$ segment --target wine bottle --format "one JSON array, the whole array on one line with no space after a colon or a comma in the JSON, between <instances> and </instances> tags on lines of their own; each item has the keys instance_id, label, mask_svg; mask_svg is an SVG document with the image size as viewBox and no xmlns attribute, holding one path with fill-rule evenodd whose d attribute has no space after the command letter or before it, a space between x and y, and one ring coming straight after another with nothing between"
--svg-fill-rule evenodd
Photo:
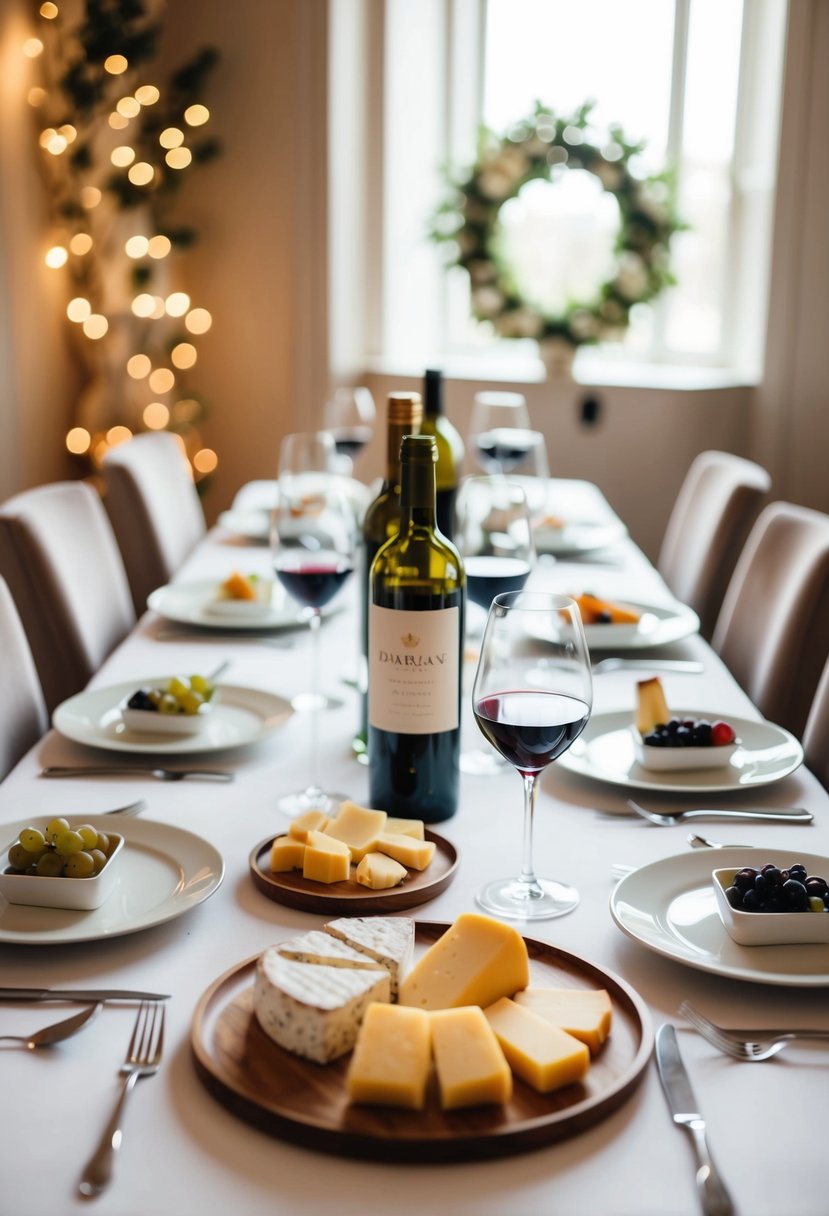
<instances>
[{"instance_id":1,"label":"wine bottle","mask_svg":"<svg viewBox=\"0 0 829 1216\"><path fill-rule=\"evenodd\" d=\"M465 581L461 560L453 545L437 530L435 514L437 445L433 436L405 436L401 450L401 486L399 531L378 552L371 567L369 617L369 771L370 805L400 817L436 822L452 817L458 804L461 673L463 653Z\"/></svg>"},{"instance_id":2,"label":"wine bottle","mask_svg":"<svg viewBox=\"0 0 829 1216\"><path fill-rule=\"evenodd\" d=\"M464 455L464 444L457 430L444 414L442 397L443 385L442 371L435 369L425 371L424 384L424 415L420 433L433 436L437 444L438 457L436 469L436 508L438 529L449 539L453 539L455 501Z\"/></svg>"},{"instance_id":3,"label":"wine bottle","mask_svg":"<svg viewBox=\"0 0 829 1216\"><path fill-rule=\"evenodd\" d=\"M360 561L361 625L361 658L358 682L361 695L361 716L360 729L352 745L359 758L367 755L368 725L367 696L368 615L369 575L375 555L388 539L397 533L400 520L400 456L402 439L407 434L419 434L423 413L422 399L416 391L389 394L387 402L387 444L386 475L377 496L367 509L363 522Z\"/></svg>"}]
</instances>

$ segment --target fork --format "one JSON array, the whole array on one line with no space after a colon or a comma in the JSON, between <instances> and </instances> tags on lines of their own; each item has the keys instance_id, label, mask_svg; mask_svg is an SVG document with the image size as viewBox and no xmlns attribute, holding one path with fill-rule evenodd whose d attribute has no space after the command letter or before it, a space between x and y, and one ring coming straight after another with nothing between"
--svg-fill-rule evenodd
<instances>
[{"instance_id":1,"label":"fork","mask_svg":"<svg viewBox=\"0 0 829 1216\"><path fill-rule=\"evenodd\" d=\"M829 1042L829 1031L807 1030L762 1030L746 1032L758 1036L751 1039L743 1037L740 1033L720 1027L702 1014L685 1000L680 1006L678 1012L709 1042L725 1054L737 1060L752 1061L762 1061L777 1055L790 1042L797 1039L807 1039Z\"/></svg>"},{"instance_id":2,"label":"fork","mask_svg":"<svg viewBox=\"0 0 829 1216\"><path fill-rule=\"evenodd\" d=\"M96 1149L85 1167L79 1187L80 1193L87 1197L100 1193L110 1183L116 1153L120 1149L122 1141L121 1119L126 1099L139 1078L154 1075L158 1070L162 1056L165 1014L165 1003L141 1001L121 1072L126 1075L118 1101Z\"/></svg>"},{"instance_id":3,"label":"fork","mask_svg":"<svg viewBox=\"0 0 829 1216\"><path fill-rule=\"evenodd\" d=\"M734 819L797 822L811 822L815 816L805 808L719 808L679 810L670 814L662 814L649 810L632 800L627 800L627 806L637 814L655 824L662 826L673 826L689 819L700 817Z\"/></svg>"}]
</instances>

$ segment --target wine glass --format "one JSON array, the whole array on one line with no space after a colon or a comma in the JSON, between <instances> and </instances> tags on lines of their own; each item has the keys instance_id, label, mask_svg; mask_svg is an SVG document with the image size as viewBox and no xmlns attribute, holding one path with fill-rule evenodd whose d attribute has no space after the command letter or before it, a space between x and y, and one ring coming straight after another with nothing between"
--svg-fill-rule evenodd
<instances>
[{"instance_id":1,"label":"wine glass","mask_svg":"<svg viewBox=\"0 0 829 1216\"><path fill-rule=\"evenodd\" d=\"M324 408L324 426L333 437L337 455L340 459L336 469L351 476L357 458L373 437L376 414L376 406L370 390L363 386L352 387L342 386L337 388Z\"/></svg>"},{"instance_id":2,"label":"wine glass","mask_svg":"<svg viewBox=\"0 0 829 1216\"><path fill-rule=\"evenodd\" d=\"M577 604L567 596L519 591L497 596L490 608L472 694L473 712L478 725L487 740L521 775L524 786L523 862L518 878L492 881L476 894L477 903L487 912L509 919L536 920L561 916L573 910L580 900L577 890L562 881L537 878L534 872L532 841L537 779L540 773L572 744L589 720L592 703L591 663Z\"/></svg>"},{"instance_id":3,"label":"wine glass","mask_svg":"<svg viewBox=\"0 0 829 1216\"><path fill-rule=\"evenodd\" d=\"M333 812L345 796L323 792L317 781L318 710L341 703L327 698L319 692L319 664L321 611L336 595L353 570L356 540L356 523L352 507L343 496L330 472L335 453L333 437L326 432L292 434L284 438L281 446L278 505L272 517L271 540L273 565L277 578L288 593L302 605L310 624L312 655L312 691L295 697L292 703L296 709L308 710L311 723L310 785L304 790L280 800L280 809L293 816L311 808Z\"/></svg>"}]
</instances>

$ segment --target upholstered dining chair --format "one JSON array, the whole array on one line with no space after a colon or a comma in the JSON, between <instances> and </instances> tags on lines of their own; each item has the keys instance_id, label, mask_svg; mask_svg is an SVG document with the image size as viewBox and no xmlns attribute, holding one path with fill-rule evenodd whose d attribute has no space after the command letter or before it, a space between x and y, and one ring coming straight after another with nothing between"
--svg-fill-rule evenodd
<instances>
[{"instance_id":1,"label":"upholstered dining chair","mask_svg":"<svg viewBox=\"0 0 829 1216\"><path fill-rule=\"evenodd\" d=\"M63 700L83 688L104 659L136 623L125 571L109 521L97 492L84 482L64 482L42 486L19 494L0 505L0 574L6 579L25 630L49 713Z\"/></svg>"},{"instance_id":2,"label":"upholstered dining chair","mask_svg":"<svg viewBox=\"0 0 829 1216\"><path fill-rule=\"evenodd\" d=\"M200 501L184 457L175 436L167 432L143 433L113 448L106 455L102 466L105 488L105 503L125 565L136 614L141 615L151 590L167 583L205 533L205 520Z\"/></svg>"},{"instance_id":3,"label":"upholstered dining chair","mask_svg":"<svg viewBox=\"0 0 829 1216\"><path fill-rule=\"evenodd\" d=\"M764 508L751 530L727 590L712 638L712 645L764 716L801 737L819 679L829 652L829 515L785 502L775 502Z\"/></svg>"},{"instance_id":4,"label":"upholstered dining chair","mask_svg":"<svg viewBox=\"0 0 829 1216\"><path fill-rule=\"evenodd\" d=\"M700 633L710 638L724 594L745 540L772 482L768 473L757 464L732 454L719 451L704 451L694 459L681 486L667 524L658 560L658 570L677 599L694 609L700 618Z\"/></svg>"},{"instance_id":5,"label":"upholstered dining chair","mask_svg":"<svg viewBox=\"0 0 829 1216\"><path fill-rule=\"evenodd\" d=\"M829 788L829 661L826 662L809 713L803 736L803 743L806 765L828 790Z\"/></svg>"},{"instance_id":6,"label":"upholstered dining chair","mask_svg":"<svg viewBox=\"0 0 829 1216\"><path fill-rule=\"evenodd\" d=\"M0 686L0 781L4 778L22 756L47 730L48 720L44 701L35 666L22 624L7 584L0 576L0 652L3 656Z\"/></svg>"}]
</instances>

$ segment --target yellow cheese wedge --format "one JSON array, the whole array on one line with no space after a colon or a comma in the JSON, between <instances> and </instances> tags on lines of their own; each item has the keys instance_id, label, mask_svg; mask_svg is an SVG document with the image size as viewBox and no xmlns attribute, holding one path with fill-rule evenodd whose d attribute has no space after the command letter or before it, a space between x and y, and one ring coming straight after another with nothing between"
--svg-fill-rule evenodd
<instances>
[{"instance_id":1,"label":"yellow cheese wedge","mask_svg":"<svg viewBox=\"0 0 829 1216\"><path fill-rule=\"evenodd\" d=\"M430 1066L430 1016L423 1011L399 1006L374 1003L367 1008L346 1077L346 1090L350 1101L374 1105L397 1106L418 1110L423 1109Z\"/></svg>"},{"instance_id":2,"label":"yellow cheese wedge","mask_svg":"<svg viewBox=\"0 0 829 1216\"><path fill-rule=\"evenodd\" d=\"M421 957L402 982L398 999L401 1004L429 1009L442 1009L468 1005L486 1006L527 986L529 975L528 954L523 938L513 927L477 913L463 913L454 923Z\"/></svg>"},{"instance_id":3,"label":"yellow cheese wedge","mask_svg":"<svg viewBox=\"0 0 829 1216\"><path fill-rule=\"evenodd\" d=\"M496 1037L479 1006L468 1006L430 1012L433 1052L437 1071L442 1109L449 1110L489 1103L505 1103L512 1095L512 1074Z\"/></svg>"},{"instance_id":4,"label":"yellow cheese wedge","mask_svg":"<svg viewBox=\"0 0 829 1216\"><path fill-rule=\"evenodd\" d=\"M362 859L357 867L355 876L358 883L374 890L393 888L407 876L408 870L392 858L380 853L367 853Z\"/></svg>"},{"instance_id":5,"label":"yellow cheese wedge","mask_svg":"<svg viewBox=\"0 0 829 1216\"><path fill-rule=\"evenodd\" d=\"M587 1072L590 1062L590 1054L586 1045L531 1011L506 997L484 1009L485 1016L496 1036L512 1070L538 1092L546 1093L580 1080Z\"/></svg>"},{"instance_id":6,"label":"yellow cheese wedge","mask_svg":"<svg viewBox=\"0 0 829 1216\"><path fill-rule=\"evenodd\" d=\"M303 868L304 856L306 845L302 842L289 836L282 836L275 839L271 847L270 866L272 872L283 872Z\"/></svg>"},{"instance_id":7,"label":"yellow cheese wedge","mask_svg":"<svg viewBox=\"0 0 829 1216\"><path fill-rule=\"evenodd\" d=\"M327 835L344 842L349 846L353 860L358 863L367 852L375 851L378 838L384 831L387 818L386 812L368 809L347 801L342 804L339 812L324 830Z\"/></svg>"},{"instance_id":8,"label":"yellow cheese wedge","mask_svg":"<svg viewBox=\"0 0 829 1216\"><path fill-rule=\"evenodd\" d=\"M384 830L385 834L410 836L415 839L424 840L425 827L424 822L420 820L410 820L402 818L397 818L388 816Z\"/></svg>"},{"instance_id":9,"label":"yellow cheese wedge","mask_svg":"<svg viewBox=\"0 0 829 1216\"><path fill-rule=\"evenodd\" d=\"M311 809L297 816L290 824L288 835L304 843L307 839L307 835L310 830L323 831L331 820L322 810Z\"/></svg>"},{"instance_id":10,"label":"yellow cheese wedge","mask_svg":"<svg viewBox=\"0 0 829 1216\"><path fill-rule=\"evenodd\" d=\"M603 990L555 989L529 987L514 996L516 1003L531 1010L539 1016L586 1044L593 1055L597 1052L610 1033L612 1018L612 1007L608 993Z\"/></svg>"},{"instance_id":11,"label":"yellow cheese wedge","mask_svg":"<svg viewBox=\"0 0 829 1216\"><path fill-rule=\"evenodd\" d=\"M436 847L433 841L418 840L406 835L398 834L394 835L383 833L375 843L376 850L393 858L405 866L418 870L423 870L431 863Z\"/></svg>"},{"instance_id":12,"label":"yellow cheese wedge","mask_svg":"<svg viewBox=\"0 0 829 1216\"><path fill-rule=\"evenodd\" d=\"M331 883L348 880L350 876L350 850L346 844L323 833L311 830L308 834L303 860L303 876L308 879L325 883Z\"/></svg>"}]
</instances>

